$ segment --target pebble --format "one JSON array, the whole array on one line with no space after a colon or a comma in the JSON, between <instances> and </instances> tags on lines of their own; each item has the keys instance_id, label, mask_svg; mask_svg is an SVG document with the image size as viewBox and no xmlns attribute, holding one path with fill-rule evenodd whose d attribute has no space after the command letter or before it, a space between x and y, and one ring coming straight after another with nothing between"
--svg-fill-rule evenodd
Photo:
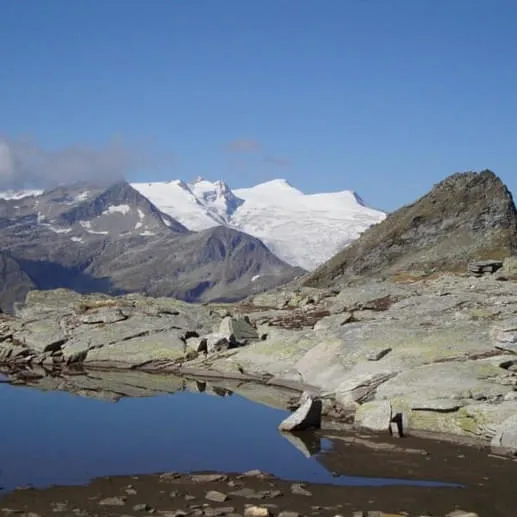
<instances>
[{"instance_id":1,"label":"pebble","mask_svg":"<svg viewBox=\"0 0 517 517\"><path fill-rule=\"evenodd\" d=\"M217 507L215 508L206 508L204 511L204 516L207 517L218 517L229 514L236 512L234 507Z\"/></svg>"},{"instance_id":2,"label":"pebble","mask_svg":"<svg viewBox=\"0 0 517 517\"><path fill-rule=\"evenodd\" d=\"M160 480L172 480L177 479L181 477L181 474L174 472L165 472L167 473L163 473L159 476Z\"/></svg>"},{"instance_id":3,"label":"pebble","mask_svg":"<svg viewBox=\"0 0 517 517\"><path fill-rule=\"evenodd\" d=\"M266 496L264 492L258 492L253 489L249 488L241 488L241 489L234 491L230 492L231 497L232 496L241 497L248 499L264 499Z\"/></svg>"},{"instance_id":4,"label":"pebble","mask_svg":"<svg viewBox=\"0 0 517 517\"><path fill-rule=\"evenodd\" d=\"M142 512L148 512L152 511L153 508L149 505L145 503L140 503L142 504L137 504L132 507L133 511Z\"/></svg>"},{"instance_id":5,"label":"pebble","mask_svg":"<svg viewBox=\"0 0 517 517\"><path fill-rule=\"evenodd\" d=\"M223 502L227 500L228 496L224 493L213 490L207 492L205 496L206 499L213 502Z\"/></svg>"},{"instance_id":6,"label":"pebble","mask_svg":"<svg viewBox=\"0 0 517 517\"><path fill-rule=\"evenodd\" d=\"M258 469L254 469L249 471L248 471L243 474L239 477L254 477L262 479L265 479L271 477L269 474L262 471Z\"/></svg>"},{"instance_id":7,"label":"pebble","mask_svg":"<svg viewBox=\"0 0 517 517\"><path fill-rule=\"evenodd\" d=\"M68 506L67 503L61 502L57 502L53 504L53 511L56 512L63 512L68 510Z\"/></svg>"},{"instance_id":8,"label":"pebble","mask_svg":"<svg viewBox=\"0 0 517 517\"><path fill-rule=\"evenodd\" d=\"M290 511L284 510L286 511L281 511L278 515L278 517L300 517L300 515L298 512Z\"/></svg>"},{"instance_id":9,"label":"pebble","mask_svg":"<svg viewBox=\"0 0 517 517\"><path fill-rule=\"evenodd\" d=\"M126 497L115 496L113 497L108 497L103 499L99 501L99 505L108 506L124 506L126 503Z\"/></svg>"},{"instance_id":10,"label":"pebble","mask_svg":"<svg viewBox=\"0 0 517 517\"><path fill-rule=\"evenodd\" d=\"M249 506L245 508L244 513L244 517L268 517L270 516L270 512L268 508L267 507L253 506Z\"/></svg>"},{"instance_id":11,"label":"pebble","mask_svg":"<svg viewBox=\"0 0 517 517\"><path fill-rule=\"evenodd\" d=\"M303 484L296 483L292 485L291 486L291 492L295 495L312 496L312 493L306 489L305 489Z\"/></svg>"},{"instance_id":12,"label":"pebble","mask_svg":"<svg viewBox=\"0 0 517 517\"><path fill-rule=\"evenodd\" d=\"M125 491L126 494L131 495L136 495L137 493L137 491L133 488L126 488Z\"/></svg>"},{"instance_id":13,"label":"pebble","mask_svg":"<svg viewBox=\"0 0 517 517\"><path fill-rule=\"evenodd\" d=\"M208 483L222 481L226 481L228 478L228 476L221 474L197 474L191 476L191 480L195 482L204 483Z\"/></svg>"}]
</instances>

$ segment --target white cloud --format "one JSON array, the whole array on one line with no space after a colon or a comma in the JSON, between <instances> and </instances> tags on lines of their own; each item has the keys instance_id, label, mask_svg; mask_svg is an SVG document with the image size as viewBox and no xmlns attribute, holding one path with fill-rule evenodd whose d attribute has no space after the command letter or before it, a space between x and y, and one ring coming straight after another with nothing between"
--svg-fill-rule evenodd
<instances>
[{"instance_id":1,"label":"white cloud","mask_svg":"<svg viewBox=\"0 0 517 517\"><path fill-rule=\"evenodd\" d=\"M50 150L43 148L37 141L30 139L8 139L0 136L0 188L36 187L41 188L49 187L64 183L71 183L79 181L98 183L109 183L122 179L147 163L147 158L131 149L116 139L98 148L78 145L71 146L56 150Z\"/></svg>"}]
</instances>

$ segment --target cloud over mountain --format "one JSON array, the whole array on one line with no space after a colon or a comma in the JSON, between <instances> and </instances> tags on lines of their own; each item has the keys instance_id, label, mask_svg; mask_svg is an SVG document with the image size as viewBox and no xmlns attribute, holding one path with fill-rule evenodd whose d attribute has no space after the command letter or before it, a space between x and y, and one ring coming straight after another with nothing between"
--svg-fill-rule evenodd
<instances>
[{"instance_id":1,"label":"cloud over mountain","mask_svg":"<svg viewBox=\"0 0 517 517\"><path fill-rule=\"evenodd\" d=\"M54 186L61 183L69 183L81 181L105 184L120 180L144 165L147 161L147 157L142 153L130 148L118 140L113 140L97 148L84 145L74 145L55 150L46 149L34 139L11 139L0 135L0 188L22 188L26 187L43 188Z\"/></svg>"}]
</instances>

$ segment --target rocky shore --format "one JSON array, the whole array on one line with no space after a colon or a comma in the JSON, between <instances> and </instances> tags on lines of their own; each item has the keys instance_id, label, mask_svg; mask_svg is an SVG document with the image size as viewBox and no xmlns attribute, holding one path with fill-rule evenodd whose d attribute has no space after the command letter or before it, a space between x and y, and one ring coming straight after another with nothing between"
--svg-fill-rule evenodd
<instances>
[{"instance_id":1,"label":"rocky shore","mask_svg":"<svg viewBox=\"0 0 517 517\"><path fill-rule=\"evenodd\" d=\"M259 471L251 471L240 475L236 474L203 473L186 475L171 472L153 476L133 476L98 479L86 487L56 487L45 490L21 489L5 497L0 503L0 510L3 515L24 515L28 517L42 517L50 515L68 515L80 517L87 517L156 515L162 517L272 517L333 516L354 517L404 517L424 515L420 513L397 513L374 510L356 510L362 504L369 508L368 500L377 499L375 495L364 493L364 489L286 482ZM396 506L390 498L401 499L408 498L400 488L390 488L390 494L378 494L379 504L386 504L385 508ZM443 516L450 517L478 517L477 513L454 508ZM455 492L450 489L441 489L442 493ZM414 489L422 494L426 490Z\"/></svg>"},{"instance_id":2,"label":"rocky shore","mask_svg":"<svg viewBox=\"0 0 517 517\"><path fill-rule=\"evenodd\" d=\"M260 294L236 305L193 305L167 298L149 298L135 294L118 297L99 295L81 295L68 290L31 291L13 317L3 315L0 324L0 363L11 381L24 382L46 378L55 379L88 369L143 371L174 374L200 379L229 379L288 388L293 399L303 391L322 401L323 419L352 423L357 427L388 433L393 419L401 423L405 434L423 431L477 439L510 454L517 451L517 282L500 280L493 274L476 277L438 274L421 280L377 281L336 290L298 287Z\"/></svg>"},{"instance_id":3,"label":"rocky shore","mask_svg":"<svg viewBox=\"0 0 517 517\"><path fill-rule=\"evenodd\" d=\"M515 498L514 483L515 461L489 456L481 449L408 438L406 447L396 445L393 440L380 440L379 436L362 434L353 437L338 434L333 436L334 448L318 454L318 461L334 473L336 484L317 484L296 480L283 480L257 470L239 474L214 472L186 473L169 472L150 475L136 475L99 478L84 486L57 486L41 489L22 487L0 496L0 515L25 515L30 517L56 515L92 517L155 515L166 517L269 517L334 516L353 517L506 517L513 514ZM392 483L379 483L375 479L391 477ZM341 476L364 476L360 482L355 478Z\"/></svg>"}]
</instances>

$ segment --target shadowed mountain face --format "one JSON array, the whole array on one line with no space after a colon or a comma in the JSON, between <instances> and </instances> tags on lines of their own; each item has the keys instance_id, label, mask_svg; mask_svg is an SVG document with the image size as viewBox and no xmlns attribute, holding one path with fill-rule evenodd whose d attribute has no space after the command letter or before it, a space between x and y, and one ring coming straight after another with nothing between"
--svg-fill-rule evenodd
<instances>
[{"instance_id":1,"label":"shadowed mountain face","mask_svg":"<svg viewBox=\"0 0 517 517\"><path fill-rule=\"evenodd\" d=\"M2 251L6 251L4 274L0 288L5 291L5 307L9 308L13 301L22 299L30 288L48 289L66 287L82 292L103 292L111 294L138 291L151 295L172 296L193 301L207 301L215 299L236 299L290 280L302 271L286 264L276 257L258 240L235 230L217 227L198 233L191 232L172 217L161 212L147 199L124 181L105 188L81 184L58 188L40 195L0 201L0 232Z\"/></svg>"},{"instance_id":2,"label":"shadowed mountain face","mask_svg":"<svg viewBox=\"0 0 517 517\"><path fill-rule=\"evenodd\" d=\"M499 178L491 170L478 173L471 172L454 174L438 184L427 194L412 204L399 209L382 222L370 228L358 239L306 278L304 282L306 286L320 287L343 284L358 277L363 278L385 277L409 274L424 275L436 272L465 272L469 261L480 259L501 259L517 252L517 213L511 194Z\"/></svg>"},{"instance_id":3,"label":"shadowed mountain face","mask_svg":"<svg viewBox=\"0 0 517 517\"><path fill-rule=\"evenodd\" d=\"M5 312L10 310L14 302L24 298L27 291L34 288L34 284L26 273L21 268L18 262L4 253L0 252L0 311Z\"/></svg>"}]
</instances>

